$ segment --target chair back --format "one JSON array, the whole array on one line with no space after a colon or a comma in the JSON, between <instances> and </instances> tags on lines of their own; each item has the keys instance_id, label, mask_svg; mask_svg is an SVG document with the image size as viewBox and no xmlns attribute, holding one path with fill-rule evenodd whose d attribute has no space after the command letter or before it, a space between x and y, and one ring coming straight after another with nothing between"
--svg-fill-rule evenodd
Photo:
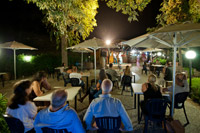
<instances>
[{"instance_id":1,"label":"chair back","mask_svg":"<svg viewBox=\"0 0 200 133\"><path fill-rule=\"evenodd\" d=\"M126 86L131 86L132 78L131 76L125 76L127 75L123 76L122 80L122 84Z\"/></svg>"},{"instance_id":2,"label":"chair back","mask_svg":"<svg viewBox=\"0 0 200 133\"><path fill-rule=\"evenodd\" d=\"M80 86L80 84L78 83L80 83L78 78L70 78L70 82L73 87Z\"/></svg>"},{"instance_id":3,"label":"chair back","mask_svg":"<svg viewBox=\"0 0 200 133\"><path fill-rule=\"evenodd\" d=\"M189 92L181 92L183 93L178 93L175 95L175 99L174 108L181 109L179 108L183 108L184 104L185 100L186 102L187 97L189 94Z\"/></svg>"},{"instance_id":4,"label":"chair back","mask_svg":"<svg viewBox=\"0 0 200 133\"><path fill-rule=\"evenodd\" d=\"M106 73L106 74L109 80L110 79L112 82L112 76L108 73Z\"/></svg>"},{"instance_id":5,"label":"chair back","mask_svg":"<svg viewBox=\"0 0 200 133\"><path fill-rule=\"evenodd\" d=\"M22 122L18 119L10 116L8 115L3 115L4 118L8 126L11 133L23 133L24 131L24 126Z\"/></svg>"},{"instance_id":6,"label":"chair back","mask_svg":"<svg viewBox=\"0 0 200 133\"><path fill-rule=\"evenodd\" d=\"M120 116L118 117L103 117L95 118L96 123L98 127L98 131L100 132L107 133L118 133L119 131L119 129L121 125L121 118Z\"/></svg>"},{"instance_id":7,"label":"chair back","mask_svg":"<svg viewBox=\"0 0 200 133\"><path fill-rule=\"evenodd\" d=\"M43 127L42 130L43 133L70 133L66 130L68 129L52 129L47 127Z\"/></svg>"},{"instance_id":8,"label":"chair back","mask_svg":"<svg viewBox=\"0 0 200 133\"><path fill-rule=\"evenodd\" d=\"M146 102L146 106L145 106L147 111L148 119L154 121L163 121L161 120L165 119L166 108L167 106L167 101L163 99L150 99Z\"/></svg>"}]
</instances>

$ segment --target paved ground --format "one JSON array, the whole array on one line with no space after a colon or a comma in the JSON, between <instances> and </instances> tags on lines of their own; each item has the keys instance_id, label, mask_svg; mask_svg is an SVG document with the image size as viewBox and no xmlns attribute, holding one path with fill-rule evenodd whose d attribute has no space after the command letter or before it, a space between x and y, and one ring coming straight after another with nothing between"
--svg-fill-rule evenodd
<instances>
[{"instance_id":1,"label":"paved ground","mask_svg":"<svg viewBox=\"0 0 200 133\"><path fill-rule=\"evenodd\" d=\"M142 133L143 131L143 129L144 121L141 122L141 124L137 124L137 110L133 108L134 97L131 97L131 94L129 89L128 87L122 96L121 93L121 87L120 90L119 90L115 88L114 89L112 92L112 96L120 99L124 105L132 121L133 126L136 133ZM200 132L200 108L199 104L194 103L191 99L188 98L185 105L186 106L186 110L190 123L189 125L185 127L185 129L186 133L196 133ZM0 88L0 93L1 93L5 94L8 99L12 94L12 85L17 81L7 81L4 88L3 89L1 85ZM144 83L146 80L147 82L147 77L144 73L142 76L141 71L141 70L136 67L132 67L131 70L138 74L138 76L136 76L137 83ZM186 120L182 109L178 110L175 110L174 119L181 120L179 121L183 124L186 123ZM78 108L77 112L80 112L88 107L89 104L88 99L87 97L82 104L79 101L77 106ZM64 84L63 80L57 81L56 79L50 78L48 80L51 85L54 86L63 86ZM90 80L94 78L93 74L92 76L93 71L89 71L91 72L91 77L88 79ZM70 106L74 107L74 101L70 101ZM153 130L151 132L153 133L157 132L161 132L161 130L156 130L158 131ZM160 77L157 82L159 82L159 80L162 79L163 75L161 73L161 78ZM167 110L167 115L169 112L169 110Z\"/></svg>"}]
</instances>

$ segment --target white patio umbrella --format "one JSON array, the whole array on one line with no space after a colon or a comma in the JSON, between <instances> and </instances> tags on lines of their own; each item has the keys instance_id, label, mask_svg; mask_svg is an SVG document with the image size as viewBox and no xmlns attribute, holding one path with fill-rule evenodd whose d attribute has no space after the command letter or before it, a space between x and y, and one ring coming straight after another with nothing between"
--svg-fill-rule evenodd
<instances>
[{"instance_id":1,"label":"white patio umbrella","mask_svg":"<svg viewBox=\"0 0 200 133\"><path fill-rule=\"evenodd\" d=\"M15 41L10 41L12 42L7 42L0 44L0 48L7 49L12 49L14 52L14 75L16 81L16 50L22 49L23 50L37 50L37 49L23 44Z\"/></svg>"},{"instance_id":2,"label":"white patio umbrella","mask_svg":"<svg viewBox=\"0 0 200 133\"><path fill-rule=\"evenodd\" d=\"M123 42L121 43L127 44L133 47L138 47L157 48L165 48L169 47L173 48L174 52L173 67L173 87L172 104L172 108L171 113L173 117L174 103L174 98L175 86L175 82L176 62L176 52L178 47L195 47L200 46L200 23L185 23L183 24L178 24L168 25L159 29L154 32L137 37L128 41Z\"/></svg>"},{"instance_id":3,"label":"white patio umbrella","mask_svg":"<svg viewBox=\"0 0 200 133\"><path fill-rule=\"evenodd\" d=\"M72 49L72 52L76 52L81 53L81 72L83 69L83 53L89 53L93 52L93 51L87 48L79 48L75 49Z\"/></svg>"},{"instance_id":4,"label":"white patio umbrella","mask_svg":"<svg viewBox=\"0 0 200 133\"><path fill-rule=\"evenodd\" d=\"M85 40L85 41L74 46L69 47L66 49L70 49L83 48L89 48L93 50L94 50L94 61L95 75L95 84L96 82L96 50L100 48L116 48L116 46L110 45L105 45L107 44L103 41L105 40L99 39L94 37L94 38L87 40Z\"/></svg>"},{"instance_id":5,"label":"white patio umbrella","mask_svg":"<svg viewBox=\"0 0 200 133\"><path fill-rule=\"evenodd\" d=\"M155 48L147 48L141 51L144 52L156 52L163 51L163 49Z\"/></svg>"}]
</instances>

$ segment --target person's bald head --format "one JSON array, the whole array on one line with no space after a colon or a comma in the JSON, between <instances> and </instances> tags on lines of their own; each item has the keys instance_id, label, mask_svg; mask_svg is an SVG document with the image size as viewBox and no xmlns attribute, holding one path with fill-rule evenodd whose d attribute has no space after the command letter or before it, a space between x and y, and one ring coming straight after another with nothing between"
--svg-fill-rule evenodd
<instances>
[{"instance_id":1,"label":"person's bald head","mask_svg":"<svg viewBox=\"0 0 200 133\"><path fill-rule=\"evenodd\" d=\"M112 89L113 85L112 81L109 79L105 79L104 81L103 79L102 86L102 93L105 94L109 93Z\"/></svg>"},{"instance_id":2,"label":"person's bald head","mask_svg":"<svg viewBox=\"0 0 200 133\"><path fill-rule=\"evenodd\" d=\"M67 99L67 92L65 90L61 89L62 90L57 90L53 92L51 99L51 106L54 108L58 108L64 105Z\"/></svg>"}]
</instances>

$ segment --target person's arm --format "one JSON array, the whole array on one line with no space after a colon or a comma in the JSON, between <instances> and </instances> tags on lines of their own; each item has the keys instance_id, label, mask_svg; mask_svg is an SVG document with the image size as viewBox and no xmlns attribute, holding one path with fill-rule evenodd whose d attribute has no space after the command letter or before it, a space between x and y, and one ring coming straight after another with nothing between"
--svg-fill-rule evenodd
<instances>
[{"instance_id":1,"label":"person's arm","mask_svg":"<svg viewBox=\"0 0 200 133\"><path fill-rule=\"evenodd\" d=\"M133 128L132 123L123 105L119 100L118 102L118 111L121 118L122 122L124 126L124 129L121 130L129 131L133 131Z\"/></svg>"},{"instance_id":2,"label":"person's arm","mask_svg":"<svg viewBox=\"0 0 200 133\"><path fill-rule=\"evenodd\" d=\"M37 114L37 108L33 102L29 102L28 100L27 106L27 110L28 114L31 119L35 119L35 118Z\"/></svg>"},{"instance_id":3,"label":"person's arm","mask_svg":"<svg viewBox=\"0 0 200 133\"><path fill-rule=\"evenodd\" d=\"M99 81L96 85L96 90L100 90L100 84Z\"/></svg>"},{"instance_id":4,"label":"person's arm","mask_svg":"<svg viewBox=\"0 0 200 133\"><path fill-rule=\"evenodd\" d=\"M93 101L88 108L84 116L83 121L85 122L86 126L86 130L88 130L92 129L92 125L93 115L92 109Z\"/></svg>"},{"instance_id":5,"label":"person's arm","mask_svg":"<svg viewBox=\"0 0 200 133\"><path fill-rule=\"evenodd\" d=\"M147 82L146 84L145 82L142 86L142 91L143 93L147 90L148 86Z\"/></svg>"},{"instance_id":6,"label":"person's arm","mask_svg":"<svg viewBox=\"0 0 200 133\"><path fill-rule=\"evenodd\" d=\"M36 81L35 80L32 84L32 87L34 92L36 96L41 96L43 93L40 88L40 86L38 82Z\"/></svg>"}]
</instances>

